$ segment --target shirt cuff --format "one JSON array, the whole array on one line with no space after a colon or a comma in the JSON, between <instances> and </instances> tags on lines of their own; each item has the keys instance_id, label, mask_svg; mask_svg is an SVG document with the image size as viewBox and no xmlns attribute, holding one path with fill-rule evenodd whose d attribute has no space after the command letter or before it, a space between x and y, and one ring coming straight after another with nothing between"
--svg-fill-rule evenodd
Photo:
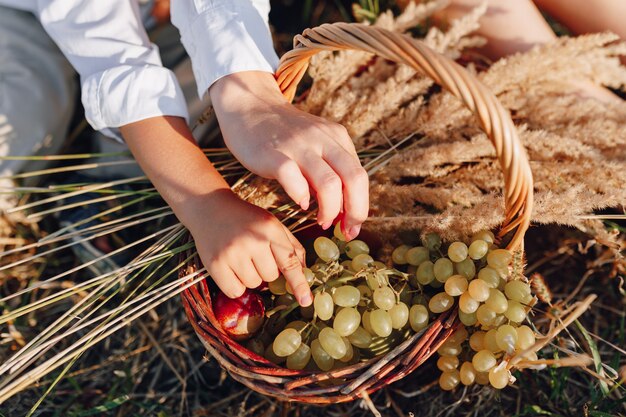
<instances>
[{"instance_id":1,"label":"shirt cuff","mask_svg":"<svg viewBox=\"0 0 626 417\"><path fill-rule=\"evenodd\" d=\"M120 65L91 75L82 82L82 100L85 110L85 117L92 127L106 135L122 140L118 128L130 123L158 116L173 116L182 117L188 120L188 114L184 97L174 74L166 68L154 65Z\"/></svg>"},{"instance_id":2,"label":"shirt cuff","mask_svg":"<svg viewBox=\"0 0 626 417\"><path fill-rule=\"evenodd\" d=\"M197 82L198 94L201 99L207 92L209 87L221 77L234 73L245 71L255 71L274 72L278 64L278 57L275 52L266 18L261 15L260 11L247 1L229 1L203 11L195 17L189 26L180 28L182 41L191 59L195 78Z\"/></svg>"}]
</instances>

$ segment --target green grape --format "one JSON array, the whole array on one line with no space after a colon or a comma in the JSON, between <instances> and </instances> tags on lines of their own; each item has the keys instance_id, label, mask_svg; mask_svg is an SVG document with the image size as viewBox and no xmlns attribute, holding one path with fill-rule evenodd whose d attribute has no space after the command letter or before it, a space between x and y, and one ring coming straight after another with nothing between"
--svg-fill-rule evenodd
<instances>
[{"instance_id":1,"label":"green grape","mask_svg":"<svg viewBox=\"0 0 626 417\"><path fill-rule=\"evenodd\" d=\"M307 268L303 268L303 272L306 280L309 286L312 286L314 282L315 278L315 275L311 269Z\"/></svg>"},{"instance_id":2,"label":"green grape","mask_svg":"<svg viewBox=\"0 0 626 417\"><path fill-rule=\"evenodd\" d=\"M495 240L495 238L494 234L490 231L486 230L482 230L475 234L472 238L472 242L480 239L486 242L491 245L492 244L494 244Z\"/></svg>"},{"instance_id":3,"label":"green grape","mask_svg":"<svg viewBox=\"0 0 626 417\"><path fill-rule=\"evenodd\" d=\"M495 249L487 254L487 262L489 266L495 269L508 267L512 260L512 256L511 252L505 249Z\"/></svg>"},{"instance_id":4,"label":"green grape","mask_svg":"<svg viewBox=\"0 0 626 417\"><path fill-rule=\"evenodd\" d=\"M425 305L419 304L415 304L410 308L409 315L409 322L411 327L413 331L418 332L422 330L428 326L429 320L429 312Z\"/></svg>"},{"instance_id":5,"label":"green grape","mask_svg":"<svg viewBox=\"0 0 626 417\"><path fill-rule=\"evenodd\" d=\"M491 329L485 333L484 340L484 349L491 351L493 353L497 353L501 351L501 350L497 342L497 329Z\"/></svg>"},{"instance_id":6,"label":"green grape","mask_svg":"<svg viewBox=\"0 0 626 417\"><path fill-rule=\"evenodd\" d=\"M491 326L495 320L497 314L491 309L485 305L481 305L476 312L476 318L478 323L483 326Z\"/></svg>"},{"instance_id":7,"label":"green grape","mask_svg":"<svg viewBox=\"0 0 626 417\"><path fill-rule=\"evenodd\" d=\"M336 239L342 242L345 242L346 240L345 236L342 231L341 228L341 221L337 222L333 230L333 234Z\"/></svg>"},{"instance_id":8,"label":"green grape","mask_svg":"<svg viewBox=\"0 0 626 417\"><path fill-rule=\"evenodd\" d=\"M307 323L301 320L296 320L289 323L285 326L285 329L294 329L300 332L307 326Z\"/></svg>"},{"instance_id":9,"label":"green grape","mask_svg":"<svg viewBox=\"0 0 626 417\"><path fill-rule=\"evenodd\" d=\"M278 314L272 314L268 319L265 324L264 330L272 336L276 336L278 333L284 329L287 321Z\"/></svg>"},{"instance_id":10,"label":"green grape","mask_svg":"<svg viewBox=\"0 0 626 417\"><path fill-rule=\"evenodd\" d=\"M264 353L263 356L268 360L273 363L277 365L283 363L286 359L286 357L277 356L274 352L273 344L269 344L266 348Z\"/></svg>"},{"instance_id":11,"label":"green grape","mask_svg":"<svg viewBox=\"0 0 626 417\"><path fill-rule=\"evenodd\" d=\"M497 314L502 314L506 311L508 307L508 303L507 299L504 294L500 291L496 289L490 289L489 297L484 304Z\"/></svg>"},{"instance_id":12,"label":"green grape","mask_svg":"<svg viewBox=\"0 0 626 417\"><path fill-rule=\"evenodd\" d=\"M400 291L399 296L399 300L404 303L406 304L410 304L413 296L410 286L406 285L404 285Z\"/></svg>"},{"instance_id":13,"label":"green grape","mask_svg":"<svg viewBox=\"0 0 626 417\"><path fill-rule=\"evenodd\" d=\"M361 316L355 308L349 307L344 308L336 314L333 324L333 329L341 336L347 336L351 334L359 327L361 320Z\"/></svg>"},{"instance_id":14,"label":"green grape","mask_svg":"<svg viewBox=\"0 0 626 417\"><path fill-rule=\"evenodd\" d=\"M322 347L327 353L335 359L339 359L343 357L347 352L347 348L344 343L342 338L336 331L329 327L328 327L321 330L318 337Z\"/></svg>"},{"instance_id":15,"label":"green grape","mask_svg":"<svg viewBox=\"0 0 626 417\"><path fill-rule=\"evenodd\" d=\"M334 303L339 306L344 307L353 307L359 304L360 298L360 291L356 288L350 285L343 285L336 288L332 296Z\"/></svg>"},{"instance_id":16,"label":"green grape","mask_svg":"<svg viewBox=\"0 0 626 417\"><path fill-rule=\"evenodd\" d=\"M357 272L362 270L373 264L374 261L372 257L368 254L363 253L358 255L357 255L353 258L352 263L352 267L353 271L357 271Z\"/></svg>"},{"instance_id":17,"label":"green grape","mask_svg":"<svg viewBox=\"0 0 626 417\"><path fill-rule=\"evenodd\" d=\"M370 250L369 246L363 241L359 240L354 240L346 244L346 255L351 259L355 258L357 255L364 254L369 254Z\"/></svg>"},{"instance_id":18,"label":"green grape","mask_svg":"<svg viewBox=\"0 0 626 417\"><path fill-rule=\"evenodd\" d=\"M352 260L345 260L340 263L340 264L344 269L344 271L355 272L352 268Z\"/></svg>"},{"instance_id":19,"label":"green grape","mask_svg":"<svg viewBox=\"0 0 626 417\"><path fill-rule=\"evenodd\" d=\"M334 358L332 357L325 351L320 342L319 339L315 339L311 344L311 354L314 361L317 366L321 370L326 372L333 368L334 364Z\"/></svg>"},{"instance_id":20,"label":"green grape","mask_svg":"<svg viewBox=\"0 0 626 417\"><path fill-rule=\"evenodd\" d=\"M380 269L387 269L387 265L380 261L374 261L373 264L374 267L379 270Z\"/></svg>"},{"instance_id":21,"label":"green grape","mask_svg":"<svg viewBox=\"0 0 626 417\"><path fill-rule=\"evenodd\" d=\"M488 253L489 247L489 243L481 239L477 239L472 242L469 247L468 252L470 258L476 260L482 259Z\"/></svg>"},{"instance_id":22,"label":"green grape","mask_svg":"<svg viewBox=\"0 0 626 417\"><path fill-rule=\"evenodd\" d=\"M416 278L418 282L422 285L427 285L431 283L435 279L434 270L434 264L430 261L425 261L420 264L416 272Z\"/></svg>"},{"instance_id":23,"label":"green grape","mask_svg":"<svg viewBox=\"0 0 626 417\"><path fill-rule=\"evenodd\" d=\"M357 288L360 296L358 305L361 306L366 306L368 302L372 299L373 293L369 286L363 284L359 284Z\"/></svg>"},{"instance_id":24,"label":"green grape","mask_svg":"<svg viewBox=\"0 0 626 417\"><path fill-rule=\"evenodd\" d=\"M452 262L460 262L466 259L468 255L468 247L462 242L457 241L450 244L449 248L447 253L449 258Z\"/></svg>"},{"instance_id":25,"label":"green grape","mask_svg":"<svg viewBox=\"0 0 626 417\"><path fill-rule=\"evenodd\" d=\"M296 302L295 297L291 294L283 294L276 298L275 305L276 306L290 306Z\"/></svg>"},{"instance_id":26,"label":"green grape","mask_svg":"<svg viewBox=\"0 0 626 417\"><path fill-rule=\"evenodd\" d=\"M478 279L483 281L491 288L498 288L500 281L500 277L497 271L490 267L486 267L481 269L478 273Z\"/></svg>"},{"instance_id":27,"label":"green grape","mask_svg":"<svg viewBox=\"0 0 626 417\"><path fill-rule=\"evenodd\" d=\"M468 281L464 276L460 275L453 275L445 282L444 286L445 292L449 295L454 297L463 294L467 290L468 286Z\"/></svg>"},{"instance_id":28,"label":"green grape","mask_svg":"<svg viewBox=\"0 0 626 417\"><path fill-rule=\"evenodd\" d=\"M265 348L263 342L258 338L254 338L249 340L246 344L246 348L251 351L260 356L264 356Z\"/></svg>"},{"instance_id":29,"label":"green grape","mask_svg":"<svg viewBox=\"0 0 626 417\"><path fill-rule=\"evenodd\" d=\"M392 331L392 321L390 316L388 312L381 309L377 309L372 311L370 315L370 322L373 332L377 335L381 337L386 337L390 335Z\"/></svg>"},{"instance_id":30,"label":"green grape","mask_svg":"<svg viewBox=\"0 0 626 417\"><path fill-rule=\"evenodd\" d=\"M352 360L352 359L354 355L354 350L352 345L349 341L347 337L342 337L342 339L346 347L346 353L343 357L338 360L341 362L346 363Z\"/></svg>"},{"instance_id":31,"label":"green grape","mask_svg":"<svg viewBox=\"0 0 626 417\"><path fill-rule=\"evenodd\" d=\"M476 312L480 305L478 301L471 297L470 292L465 292L460 296L459 301L459 307L460 311L466 314L473 314Z\"/></svg>"},{"instance_id":32,"label":"green grape","mask_svg":"<svg viewBox=\"0 0 626 417\"><path fill-rule=\"evenodd\" d=\"M503 314L512 322L517 323L521 323L526 317L526 312L525 308L522 304L517 301L513 300L508 300L508 306L507 311Z\"/></svg>"},{"instance_id":33,"label":"green grape","mask_svg":"<svg viewBox=\"0 0 626 417\"><path fill-rule=\"evenodd\" d=\"M466 313L461 310L459 310L458 315L461 322L466 326L472 326L476 324L477 320L476 313Z\"/></svg>"},{"instance_id":34,"label":"green grape","mask_svg":"<svg viewBox=\"0 0 626 417\"><path fill-rule=\"evenodd\" d=\"M469 344L472 350L477 351L475 352L485 349L485 341L484 343L486 333L482 331L476 331L470 336L469 340Z\"/></svg>"},{"instance_id":35,"label":"green grape","mask_svg":"<svg viewBox=\"0 0 626 417\"><path fill-rule=\"evenodd\" d=\"M424 305L426 308L428 305L428 301L429 303L430 298L427 294L423 293L418 293L413 297L411 301L411 305L418 305L416 304Z\"/></svg>"},{"instance_id":36,"label":"green grape","mask_svg":"<svg viewBox=\"0 0 626 417\"><path fill-rule=\"evenodd\" d=\"M275 280L268 283L268 287L271 293L275 295L282 295L286 294L286 282L285 277L281 275Z\"/></svg>"},{"instance_id":37,"label":"green grape","mask_svg":"<svg viewBox=\"0 0 626 417\"><path fill-rule=\"evenodd\" d=\"M476 268L474 263L471 258L467 258L459 263L454 263L454 269L456 273L463 276L469 280L473 279L476 275Z\"/></svg>"},{"instance_id":38,"label":"green grape","mask_svg":"<svg viewBox=\"0 0 626 417\"><path fill-rule=\"evenodd\" d=\"M395 264L399 265L403 265L407 263L406 254L410 247L406 245L401 245L393 250L392 255L392 260Z\"/></svg>"},{"instance_id":39,"label":"green grape","mask_svg":"<svg viewBox=\"0 0 626 417\"><path fill-rule=\"evenodd\" d=\"M487 350L481 350L474 355L472 359L472 364L475 370L479 372L487 372L494 367L497 363L496 359L493 353Z\"/></svg>"},{"instance_id":40,"label":"green grape","mask_svg":"<svg viewBox=\"0 0 626 417\"><path fill-rule=\"evenodd\" d=\"M480 279L475 279L477 280L472 280L469 284L468 291L470 296L477 301L481 302L485 302L489 298L490 294L490 288L488 284L484 281Z\"/></svg>"},{"instance_id":41,"label":"green grape","mask_svg":"<svg viewBox=\"0 0 626 417\"><path fill-rule=\"evenodd\" d=\"M532 298L530 286L522 281L518 280L513 280L506 283L505 286L504 291L507 297L512 300L517 301L521 303L526 303Z\"/></svg>"},{"instance_id":42,"label":"green grape","mask_svg":"<svg viewBox=\"0 0 626 417\"><path fill-rule=\"evenodd\" d=\"M443 344L442 344L436 352L440 354L438 355L447 356L457 356L461 353L462 349L461 344L454 344L447 342Z\"/></svg>"},{"instance_id":43,"label":"green grape","mask_svg":"<svg viewBox=\"0 0 626 417\"><path fill-rule=\"evenodd\" d=\"M430 251L436 251L440 249L442 242L441 238L438 234L434 233L427 233L422 240L422 245L428 249Z\"/></svg>"},{"instance_id":44,"label":"green grape","mask_svg":"<svg viewBox=\"0 0 626 417\"><path fill-rule=\"evenodd\" d=\"M494 368L489 371L489 381L493 388L497 389L501 389L505 388L508 384L511 376L509 371L505 368L502 369Z\"/></svg>"},{"instance_id":45,"label":"green grape","mask_svg":"<svg viewBox=\"0 0 626 417\"><path fill-rule=\"evenodd\" d=\"M451 343L452 344L460 344L467 340L469 335L468 331L467 330L464 326L460 326L448 339L447 342Z\"/></svg>"},{"instance_id":46,"label":"green grape","mask_svg":"<svg viewBox=\"0 0 626 417\"><path fill-rule=\"evenodd\" d=\"M314 249L318 257L325 262L335 261L339 258L340 252L338 246L330 239L322 236L315 239L314 244Z\"/></svg>"},{"instance_id":47,"label":"green grape","mask_svg":"<svg viewBox=\"0 0 626 417\"><path fill-rule=\"evenodd\" d=\"M454 389L459 385L460 381L460 374L458 370L454 369L453 371L443 372L440 376L439 380L439 384L442 390L446 391L450 391Z\"/></svg>"},{"instance_id":48,"label":"green grape","mask_svg":"<svg viewBox=\"0 0 626 417\"><path fill-rule=\"evenodd\" d=\"M534 345L535 341L535 335L531 328L525 325L516 328L517 336L517 341L515 347L518 351L524 350L529 348Z\"/></svg>"},{"instance_id":49,"label":"green grape","mask_svg":"<svg viewBox=\"0 0 626 417\"><path fill-rule=\"evenodd\" d=\"M367 284L372 290L376 290L377 288L384 287L388 285L388 280L386 276L382 273L378 272L374 273L367 274L366 278L366 282Z\"/></svg>"},{"instance_id":50,"label":"green grape","mask_svg":"<svg viewBox=\"0 0 626 417\"><path fill-rule=\"evenodd\" d=\"M408 321L409 315L409 309L407 305L402 302L398 302L400 303L396 304L388 311L392 321L392 329L400 329L405 326Z\"/></svg>"},{"instance_id":51,"label":"green grape","mask_svg":"<svg viewBox=\"0 0 626 417\"><path fill-rule=\"evenodd\" d=\"M460 372L460 380L463 385L467 386L472 385L475 381L476 376L476 372L471 362L466 361L461 365Z\"/></svg>"},{"instance_id":52,"label":"green grape","mask_svg":"<svg viewBox=\"0 0 626 417\"><path fill-rule=\"evenodd\" d=\"M453 263L449 259L445 258L439 258L435 263L433 269L434 275L436 280L442 283L444 283L449 277L453 275L454 270Z\"/></svg>"},{"instance_id":53,"label":"green grape","mask_svg":"<svg viewBox=\"0 0 626 417\"><path fill-rule=\"evenodd\" d=\"M288 369L299 370L304 369L309 362L311 355L311 350L309 346L303 343L299 347L296 351L287 357L286 364Z\"/></svg>"},{"instance_id":54,"label":"green grape","mask_svg":"<svg viewBox=\"0 0 626 417\"><path fill-rule=\"evenodd\" d=\"M362 348L366 349L371 345L372 341L372 335L366 330L363 327L359 326L352 334L347 337L350 343L358 348Z\"/></svg>"},{"instance_id":55,"label":"green grape","mask_svg":"<svg viewBox=\"0 0 626 417\"><path fill-rule=\"evenodd\" d=\"M365 311L362 315L362 317L361 322L363 327L369 334L374 335L375 333L372 327L371 326L371 311Z\"/></svg>"},{"instance_id":56,"label":"green grape","mask_svg":"<svg viewBox=\"0 0 626 417\"><path fill-rule=\"evenodd\" d=\"M459 364L459 360L457 356L441 356L437 361L437 368L443 372L450 371L457 369L457 368Z\"/></svg>"},{"instance_id":57,"label":"green grape","mask_svg":"<svg viewBox=\"0 0 626 417\"><path fill-rule=\"evenodd\" d=\"M315 295L314 302L314 306L315 312L320 319L321 320L328 320L332 317L333 311L333 298L328 292L322 292Z\"/></svg>"},{"instance_id":58,"label":"green grape","mask_svg":"<svg viewBox=\"0 0 626 417\"><path fill-rule=\"evenodd\" d=\"M388 310L392 308L396 303L396 298L395 294L391 288L387 286L376 288L373 293L373 300L375 305L381 309Z\"/></svg>"},{"instance_id":59,"label":"green grape","mask_svg":"<svg viewBox=\"0 0 626 417\"><path fill-rule=\"evenodd\" d=\"M444 312L448 310L452 307L454 303L454 298L444 292L436 294L430 299L428 307L429 307L429 310L436 314Z\"/></svg>"},{"instance_id":60,"label":"green grape","mask_svg":"<svg viewBox=\"0 0 626 417\"><path fill-rule=\"evenodd\" d=\"M278 356L285 357L290 355L296 351L302 342L301 336L299 332L294 329L290 328L284 330L277 335L274 341L273 346L274 353Z\"/></svg>"},{"instance_id":61,"label":"green grape","mask_svg":"<svg viewBox=\"0 0 626 417\"><path fill-rule=\"evenodd\" d=\"M489 381L488 372L476 372L475 378L475 382L480 385L488 385L489 383Z\"/></svg>"},{"instance_id":62,"label":"green grape","mask_svg":"<svg viewBox=\"0 0 626 417\"><path fill-rule=\"evenodd\" d=\"M417 266L426 261L430 260L430 254L428 249L422 246L417 246L419 247L414 247L408 250L405 256L407 261L410 265Z\"/></svg>"},{"instance_id":63,"label":"green grape","mask_svg":"<svg viewBox=\"0 0 626 417\"><path fill-rule=\"evenodd\" d=\"M505 352L510 354L514 353L518 338L517 329L510 325L501 325L497 330L496 338L496 342L499 348Z\"/></svg>"}]
</instances>

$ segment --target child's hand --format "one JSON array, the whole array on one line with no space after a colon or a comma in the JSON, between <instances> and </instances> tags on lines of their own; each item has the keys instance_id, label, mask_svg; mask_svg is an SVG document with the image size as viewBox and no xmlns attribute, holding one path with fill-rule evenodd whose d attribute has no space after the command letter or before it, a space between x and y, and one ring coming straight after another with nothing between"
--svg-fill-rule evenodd
<instances>
[{"instance_id":1,"label":"child's hand","mask_svg":"<svg viewBox=\"0 0 626 417\"><path fill-rule=\"evenodd\" d=\"M166 116L150 118L122 126L120 130L133 154L154 185L172 208L178 218L192 233L201 259L216 283L228 297L239 297L247 287L255 288L263 281L271 281L277 278L280 271L289 283L299 303L304 306L310 305L312 301L311 293L303 273L304 249L291 233L270 213L237 197L195 143L184 119Z\"/></svg>"},{"instance_id":2,"label":"child's hand","mask_svg":"<svg viewBox=\"0 0 626 417\"><path fill-rule=\"evenodd\" d=\"M188 203L181 216L185 218L185 224L193 235L200 258L215 282L226 295L232 298L242 295L246 288L256 288L264 281L273 281L282 273L293 290L294 295L302 306L309 306L312 301L311 291L303 273L305 251L298 241L283 224L267 211L242 200L230 190L218 190Z\"/></svg>"},{"instance_id":3,"label":"child's hand","mask_svg":"<svg viewBox=\"0 0 626 417\"><path fill-rule=\"evenodd\" d=\"M368 175L361 165L351 139L343 126L306 113L289 104L282 96L272 75L268 73L250 71L233 74L218 80L209 90L226 144L237 159L249 170L261 176L278 180L290 197L304 209L308 208L310 199L309 186L316 192L319 206L318 223L325 229L329 228L342 211L342 224L346 238L351 239L358 235L361 224L367 219L369 203L368 192Z\"/></svg>"}]
</instances>

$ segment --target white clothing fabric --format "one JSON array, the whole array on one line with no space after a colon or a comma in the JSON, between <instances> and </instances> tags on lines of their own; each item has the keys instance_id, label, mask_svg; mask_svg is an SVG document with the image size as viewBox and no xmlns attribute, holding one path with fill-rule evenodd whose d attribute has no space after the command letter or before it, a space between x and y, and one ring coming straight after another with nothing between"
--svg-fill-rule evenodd
<instances>
[{"instance_id":1,"label":"white clothing fabric","mask_svg":"<svg viewBox=\"0 0 626 417\"><path fill-rule=\"evenodd\" d=\"M178 116L188 118L184 97L174 74L162 66L157 47L150 43L142 24L137 0L0 0L1 5L27 10L35 14L47 32L80 75L82 100L87 121L96 129L108 135L119 138L118 127L133 122L160 115ZM269 0L174 0L171 4L172 21L181 33L181 40L191 58L199 95L203 96L213 82L226 75L237 72L251 70L272 72L279 61L273 48L268 24Z\"/></svg>"}]
</instances>

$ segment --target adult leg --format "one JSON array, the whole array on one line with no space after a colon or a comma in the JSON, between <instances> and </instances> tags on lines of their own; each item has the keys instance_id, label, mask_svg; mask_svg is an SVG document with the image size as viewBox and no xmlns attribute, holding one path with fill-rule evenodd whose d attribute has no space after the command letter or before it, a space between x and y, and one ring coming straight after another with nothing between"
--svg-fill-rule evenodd
<instances>
[{"instance_id":1,"label":"adult leg","mask_svg":"<svg viewBox=\"0 0 626 417\"><path fill-rule=\"evenodd\" d=\"M33 15L26 12L0 6L0 156L15 156L48 155L57 152L64 140L73 111L76 98L76 83L73 69ZM10 208L15 202L15 196L10 193L13 182L8 177L23 171L43 168L44 163L36 163L22 160L0 160L0 188L9 187L9 193L3 193L0 189L0 209Z\"/></svg>"}]
</instances>

